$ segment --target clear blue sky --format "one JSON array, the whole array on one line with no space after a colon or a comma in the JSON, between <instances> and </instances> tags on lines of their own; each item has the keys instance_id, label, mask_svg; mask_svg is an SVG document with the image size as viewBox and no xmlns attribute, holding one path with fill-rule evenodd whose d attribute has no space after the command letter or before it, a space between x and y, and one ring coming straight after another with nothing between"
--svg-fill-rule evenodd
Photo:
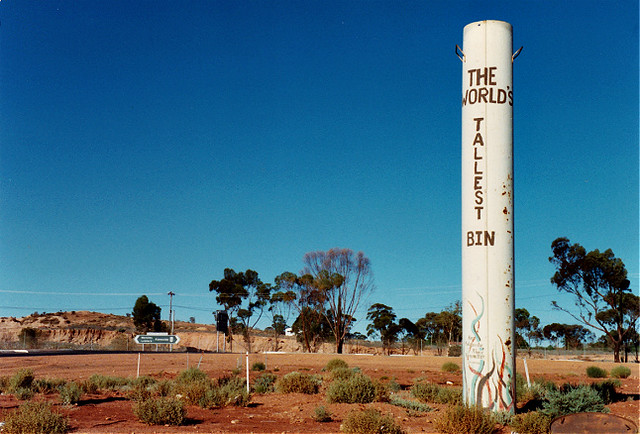
<instances>
[{"instance_id":1,"label":"clear blue sky","mask_svg":"<svg viewBox=\"0 0 640 434\"><path fill-rule=\"evenodd\" d=\"M639 164L638 143L638 1L343 1L27 1L5 0L0 3L0 316L25 316L35 311L90 310L123 314L130 312L137 297L146 293L168 318L169 292L173 290L178 319L212 323L216 303L207 285L227 268L256 270L266 283L284 271L300 272L305 252L341 247L364 251L372 263L377 290L361 305L356 331L364 331L366 307L377 302L391 305L399 316L415 320L430 311L439 311L461 297L460 153L461 64L454 52L466 23L487 19L510 21L514 29L514 48L525 46L514 66L516 304L548 322L576 323L567 314L551 310L550 300L567 301L551 286L550 243L562 235L590 249L610 249L626 263L633 289L638 292Z\"/></svg>"}]
</instances>

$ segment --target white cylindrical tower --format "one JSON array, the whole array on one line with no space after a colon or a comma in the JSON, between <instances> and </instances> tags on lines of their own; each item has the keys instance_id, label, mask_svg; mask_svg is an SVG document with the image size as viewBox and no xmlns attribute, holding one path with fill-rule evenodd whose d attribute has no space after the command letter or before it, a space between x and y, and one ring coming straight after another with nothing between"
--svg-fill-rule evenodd
<instances>
[{"instance_id":1,"label":"white cylindrical tower","mask_svg":"<svg viewBox=\"0 0 640 434\"><path fill-rule=\"evenodd\" d=\"M514 266L513 183L513 143L512 28L509 23L498 21L480 21L465 26L461 58L463 62L462 91L462 293L463 315L463 398L467 404L481 406L496 411L514 411L515 401Z\"/></svg>"}]
</instances>

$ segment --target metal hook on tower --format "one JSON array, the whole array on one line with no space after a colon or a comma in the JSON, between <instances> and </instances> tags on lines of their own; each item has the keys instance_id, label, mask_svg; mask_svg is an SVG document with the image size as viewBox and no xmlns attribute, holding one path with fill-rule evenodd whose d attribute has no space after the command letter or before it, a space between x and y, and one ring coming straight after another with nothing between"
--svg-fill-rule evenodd
<instances>
[{"instance_id":1,"label":"metal hook on tower","mask_svg":"<svg viewBox=\"0 0 640 434\"><path fill-rule=\"evenodd\" d=\"M512 64L513 62L520 54L523 48L523 46L521 46L512 56Z\"/></svg>"},{"instance_id":2,"label":"metal hook on tower","mask_svg":"<svg viewBox=\"0 0 640 434\"><path fill-rule=\"evenodd\" d=\"M457 43L455 47L455 52L458 58L463 62L465 62L466 58L465 54L464 53Z\"/></svg>"}]
</instances>

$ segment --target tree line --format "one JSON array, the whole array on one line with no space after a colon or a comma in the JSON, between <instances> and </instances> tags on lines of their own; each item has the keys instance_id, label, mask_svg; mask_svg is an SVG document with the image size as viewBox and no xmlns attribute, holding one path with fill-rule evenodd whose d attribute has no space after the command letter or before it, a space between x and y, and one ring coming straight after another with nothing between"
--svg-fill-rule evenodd
<instances>
[{"instance_id":1,"label":"tree line","mask_svg":"<svg viewBox=\"0 0 640 434\"><path fill-rule=\"evenodd\" d=\"M334 342L336 353L342 353L347 339L367 337L351 331L356 320L354 316L363 298L375 289L370 261L362 252L354 253L351 249L334 248L327 251L316 251L305 254L303 258L304 267L300 273L284 272L276 277L273 284L263 282L256 271L249 269L244 272L226 268L220 280L211 280L208 290L216 294L216 302L228 312L230 332L242 335L247 350L251 352L251 331L266 314L269 318L274 340L274 350L278 351L278 343L289 324L306 352L315 352L323 342ZM579 324L552 323L541 328L540 319L521 307L515 310L516 343L519 348L529 348L545 339L556 343L563 342L566 348L575 348L585 341L595 337L591 330L602 332L600 344L612 348L615 362L619 362L623 349L625 358L630 347L638 348L637 320L640 315L639 297L631 290L624 263L609 249L603 252L596 250L588 252L580 245L562 237L552 241L549 261L557 268L550 281L559 291L573 295L575 310L552 301L553 307L572 316ZM429 312L414 322L406 318L397 319L392 307L379 303L372 304L367 311L367 336L380 339L387 353L396 343L401 343L403 349L417 351L422 343L428 342L440 349L462 340L461 301L456 301L440 312ZM136 303L133 314L134 322L149 330L163 327L159 319L160 309L143 296Z\"/></svg>"}]
</instances>

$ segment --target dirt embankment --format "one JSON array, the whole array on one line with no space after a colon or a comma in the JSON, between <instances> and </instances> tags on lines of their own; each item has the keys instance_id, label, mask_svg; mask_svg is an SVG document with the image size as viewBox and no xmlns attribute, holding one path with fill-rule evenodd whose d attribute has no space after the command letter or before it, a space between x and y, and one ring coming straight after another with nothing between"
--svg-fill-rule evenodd
<instances>
[{"instance_id":1,"label":"dirt embankment","mask_svg":"<svg viewBox=\"0 0 640 434\"><path fill-rule=\"evenodd\" d=\"M132 340L137 333L131 317L85 311L32 314L23 318L7 317L0 318L0 348L40 348L87 347L114 350L130 350L139 348ZM225 349L229 351L244 352L248 349L241 335L234 335L232 342L224 342L224 336L216 334L216 326L176 321L174 325L174 333L180 337L180 342L173 347L174 351L180 351L188 348L197 351L213 351ZM271 333L257 330L252 334L251 353L272 351L291 352L303 352L302 346L294 337L280 336L277 343ZM347 353L375 353L381 350L371 347L348 343L346 349ZM335 351L334 344L323 344L317 347L317 353L331 353ZM29 331L25 337L25 329ZM166 322L167 328L171 326Z\"/></svg>"}]
</instances>

